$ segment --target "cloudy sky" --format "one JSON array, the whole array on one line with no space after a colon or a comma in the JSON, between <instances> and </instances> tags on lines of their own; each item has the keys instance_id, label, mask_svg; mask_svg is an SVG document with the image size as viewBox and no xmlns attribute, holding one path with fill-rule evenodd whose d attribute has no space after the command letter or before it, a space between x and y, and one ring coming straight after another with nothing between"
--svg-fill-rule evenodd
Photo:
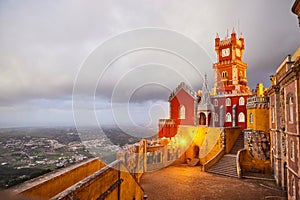
<instances>
[{"instance_id":1,"label":"cloudy sky","mask_svg":"<svg viewBox=\"0 0 300 200\"><path fill-rule=\"evenodd\" d=\"M214 39L217 31L221 38L225 38L227 28L230 33L233 27L245 37L245 45L244 61L248 63L248 83L252 89L259 81L269 86L269 78L287 54L292 54L300 44L297 17L290 11L294 0L229 0L225 1L213 0L168 1L154 0L144 1L136 0L114 1L109 0L89 1L26 1L8 1L2 0L0 6L0 127L54 125L92 124L96 121L102 124L121 123L126 124L157 125L157 118L168 117L168 98L171 90L176 88L181 81L186 82L196 90L201 89L203 74L207 73L211 87L214 74L211 67L216 60L214 49Z\"/></svg>"}]
</instances>

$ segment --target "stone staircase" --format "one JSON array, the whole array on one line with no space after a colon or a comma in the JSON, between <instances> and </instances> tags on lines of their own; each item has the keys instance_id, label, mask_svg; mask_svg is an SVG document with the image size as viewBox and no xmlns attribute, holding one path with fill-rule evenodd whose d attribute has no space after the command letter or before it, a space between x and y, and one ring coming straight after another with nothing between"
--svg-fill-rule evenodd
<instances>
[{"instance_id":1,"label":"stone staircase","mask_svg":"<svg viewBox=\"0 0 300 200\"><path fill-rule=\"evenodd\" d=\"M238 151L244 148L244 137L242 132L237 139L229 154L233 154L236 155Z\"/></svg>"},{"instance_id":2,"label":"stone staircase","mask_svg":"<svg viewBox=\"0 0 300 200\"><path fill-rule=\"evenodd\" d=\"M244 148L244 137L242 133L241 133L237 139L229 154L225 154L215 165L208 170L207 171L207 172L221 175L238 178L236 166L236 161L237 153L239 150Z\"/></svg>"},{"instance_id":3,"label":"stone staircase","mask_svg":"<svg viewBox=\"0 0 300 200\"><path fill-rule=\"evenodd\" d=\"M212 167L208 170L207 171L207 172L217 174L231 177L235 177L238 178L236 170L236 155L232 154L226 154Z\"/></svg>"}]
</instances>

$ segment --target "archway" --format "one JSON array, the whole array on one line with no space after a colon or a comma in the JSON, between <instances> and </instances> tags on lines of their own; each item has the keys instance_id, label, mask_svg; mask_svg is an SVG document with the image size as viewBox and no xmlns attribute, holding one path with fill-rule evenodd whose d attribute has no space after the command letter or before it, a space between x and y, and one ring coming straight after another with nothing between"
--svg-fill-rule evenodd
<instances>
[{"instance_id":1,"label":"archway","mask_svg":"<svg viewBox=\"0 0 300 200\"><path fill-rule=\"evenodd\" d=\"M206 115L204 113L200 113L199 125L206 125Z\"/></svg>"},{"instance_id":2,"label":"archway","mask_svg":"<svg viewBox=\"0 0 300 200\"><path fill-rule=\"evenodd\" d=\"M211 123L211 113L209 113L208 116L208 124L206 125L211 126L212 126Z\"/></svg>"},{"instance_id":3,"label":"archway","mask_svg":"<svg viewBox=\"0 0 300 200\"><path fill-rule=\"evenodd\" d=\"M193 158L199 158L199 154L200 150L199 146L195 145L193 148Z\"/></svg>"}]
</instances>

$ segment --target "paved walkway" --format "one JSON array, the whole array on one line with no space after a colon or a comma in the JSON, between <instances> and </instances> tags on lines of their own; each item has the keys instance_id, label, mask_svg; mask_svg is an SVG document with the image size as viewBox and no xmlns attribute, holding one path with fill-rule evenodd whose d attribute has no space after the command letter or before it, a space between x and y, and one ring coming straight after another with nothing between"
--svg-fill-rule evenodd
<instances>
[{"instance_id":1,"label":"paved walkway","mask_svg":"<svg viewBox=\"0 0 300 200\"><path fill-rule=\"evenodd\" d=\"M186 200L205 199L227 199L236 200L240 199L244 200L269 199L286 199L284 192L276 188L275 183L270 181L261 181L246 179L241 179L233 178L201 172L199 167L189 167L186 165L178 165L174 166L171 166L157 171L145 173L142 178L141 184L148 196L148 200L171 200L182 199Z\"/></svg>"}]
</instances>

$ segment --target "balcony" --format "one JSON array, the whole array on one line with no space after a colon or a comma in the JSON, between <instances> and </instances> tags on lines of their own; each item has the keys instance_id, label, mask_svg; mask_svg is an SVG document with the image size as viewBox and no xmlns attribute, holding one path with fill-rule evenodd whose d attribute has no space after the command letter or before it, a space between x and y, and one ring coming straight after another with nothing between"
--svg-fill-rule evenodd
<instances>
[{"instance_id":1,"label":"balcony","mask_svg":"<svg viewBox=\"0 0 300 200\"><path fill-rule=\"evenodd\" d=\"M262 97L257 96L253 96L248 98L246 107L249 108L253 108L259 105L262 106L267 106L268 108L269 104L269 97L265 96L260 96Z\"/></svg>"}]
</instances>

